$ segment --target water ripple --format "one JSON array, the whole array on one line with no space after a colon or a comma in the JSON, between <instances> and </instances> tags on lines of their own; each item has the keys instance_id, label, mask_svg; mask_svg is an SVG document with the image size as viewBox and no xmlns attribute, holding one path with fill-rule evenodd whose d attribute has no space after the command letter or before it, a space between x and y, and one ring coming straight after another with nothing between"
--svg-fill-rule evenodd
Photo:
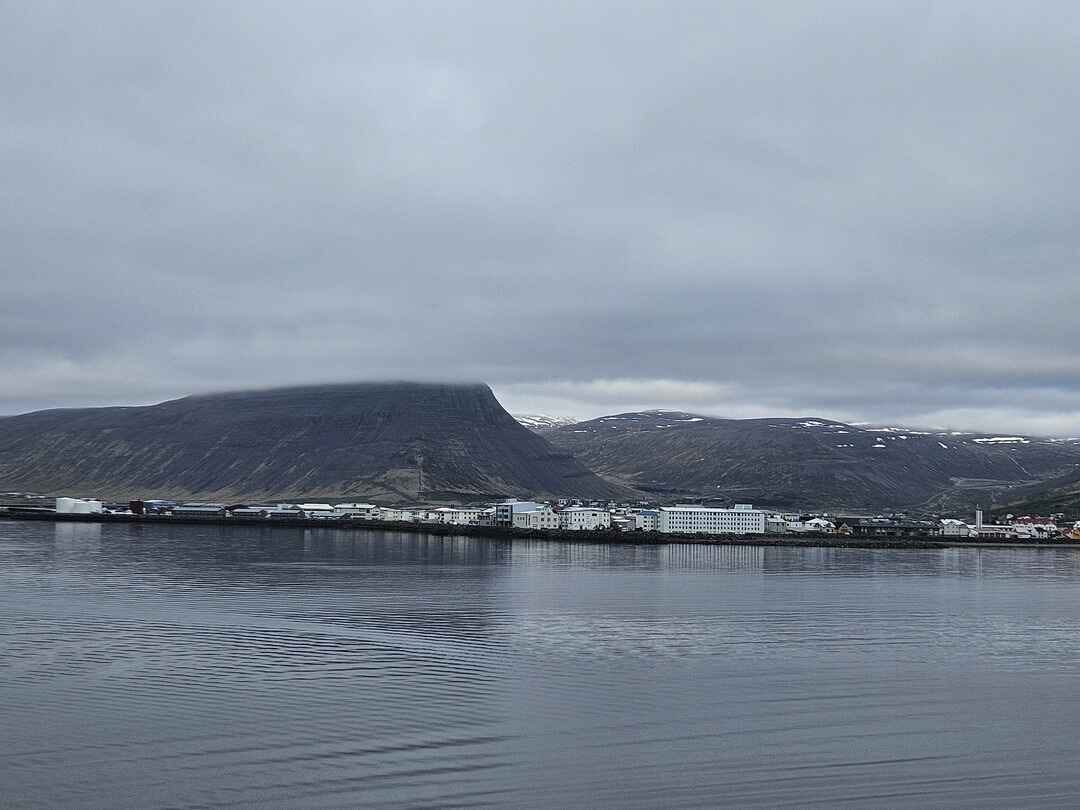
<instances>
[{"instance_id":1,"label":"water ripple","mask_svg":"<svg viewBox=\"0 0 1080 810\"><path fill-rule=\"evenodd\" d=\"M381 532L201 527L58 525L0 522L0 764L4 807L493 807L1073 806L1079 794L1074 687L1080 668L1080 555L1070 549L867 550L513 543Z\"/></svg>"}]
</instances>

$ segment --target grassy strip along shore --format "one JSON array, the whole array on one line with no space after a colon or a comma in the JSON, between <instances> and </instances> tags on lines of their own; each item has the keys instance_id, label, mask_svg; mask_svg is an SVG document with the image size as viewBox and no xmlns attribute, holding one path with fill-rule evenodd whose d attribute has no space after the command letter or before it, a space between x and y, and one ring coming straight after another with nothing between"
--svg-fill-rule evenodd
<instances>
[{"instance_id":1,"label":"grassy strip along shore","mask_svg":"<svg viewBox=\"0 0 1080 810\"><path fill-rule=\"evenodd\" d=\"M107 523L328 529L333 530L374 530L419 533L437 536L467 536L506 540L538 540L581 543L612 543L638 545L688 544L740 546L781 546L800 547L918 549L976 547L1020 547L1025 548L1080 547L1080 542L1064 538L1026 542L1009 539L982 538L974 540L937 537L891 537L869 538L818 534L782 535L741 535L663 534L656 532L623 532L616 530L578 531L551 529L533 529L355 519L332 520L312 518L269 519L265 518L100 514L59 514L51 511L14 508L0 514L0 518L60 523Z\"/></svg>"}]
</instances>

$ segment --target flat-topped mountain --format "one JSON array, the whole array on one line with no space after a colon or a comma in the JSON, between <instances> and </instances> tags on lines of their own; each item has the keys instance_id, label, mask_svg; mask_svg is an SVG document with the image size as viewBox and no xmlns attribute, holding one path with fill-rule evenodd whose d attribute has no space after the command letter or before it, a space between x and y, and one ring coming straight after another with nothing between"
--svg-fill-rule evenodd
<instances>
[{"instance_id":1,"label":"flat-topped mountain","mask_svg":"<svg viewBox=\"0 0 1080 810\"><path fill-rule=\"evenodd\" d=\"M311 494L404 500L501 496L566 495L593 498L623 495L621 488L597 477L565 451L556 449L505 411L486 384L429 384L392 382L300 387L192 396L151 406L48 410L0 419L0 490L95 494L111 497L151 496L239 498Z\"/></svg>"},{"instance_id":2,"label":"flat-topped mountain","mask_svg":"<svg viewBox=\"0 0 1080 810\"><path fill-rule=\"evenodd\" d=\"M546 438L609 479L661 497L706 497L794 507L882 508L921 506L931 509L964 509L1009 490L1069 472L1080 463L1080 443L1035 437L917 430L897 427L858 426L821 418L724 419L674 411L648 411L613 415L543 432Z\"/></svg>"}]
</instances>

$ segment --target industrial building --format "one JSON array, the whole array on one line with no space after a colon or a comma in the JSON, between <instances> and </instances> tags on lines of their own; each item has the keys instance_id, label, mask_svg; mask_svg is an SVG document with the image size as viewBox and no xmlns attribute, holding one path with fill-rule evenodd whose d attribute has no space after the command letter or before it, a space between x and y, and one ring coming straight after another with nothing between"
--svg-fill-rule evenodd
<instances>
[{"instance_id":1,"label":"industrial building","mask_svg":"<svg viewBox=\"0 0 1080 810\"><path fill-rule=\"evenodd\" d=\"M895 538L909 537L914 538L939 536L942 532L942 526L939 522L898 518L870 517L837 517L837 532L843 535L862 538L884 537Z\"/></svg>"},{"instance_id":2,"label":"industrial building","mask_svg":"<svg viewBox=\"0 0 1080 810\"><path fill-rule=\"evenodd\" d=\"M325 519L334 518L340 516L335 512L335 507L327 503L302 503L297 505L300 510L304 512L307 518L312 518Z\"/></svg>"},{"instance_id":3,"label":"industrial building","mask_svg":"<svg viewBox=\"0 0 1080 810\"><path fill-rule=\"evenodd\" d=\"M343 503L335 504L333 508L336 515L340 517L354 519L379 519L381 510L377 505L368 503L357 503Z\"/></svg>"},{"instance_id":4,"label":"industrial building","mask_svg":"<svg viewBox=\"0 0 1080 810\"><path fill-rule=\"evenodd\" d=\"M225 504L194 502L181 504L172 509L172 513L177 516L191 516L224 517L226 509Z\"/></svg>"},{"instance_id":5,"label":"industrial building","mask_svg":"<svg viewBox=\"0 0 1080 810\"><path fill-rule=\"evenodd\" d=\"M55 504L55 511L59 514L99 514L103 512L103 505L101 501L66 497L57 497Z\"/></svg>"}]
</instances>

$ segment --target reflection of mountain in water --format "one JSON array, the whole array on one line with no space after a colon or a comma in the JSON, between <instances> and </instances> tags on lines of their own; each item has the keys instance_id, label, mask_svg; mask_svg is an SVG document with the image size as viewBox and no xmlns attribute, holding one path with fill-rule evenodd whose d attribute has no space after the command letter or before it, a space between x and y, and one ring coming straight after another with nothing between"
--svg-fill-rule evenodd
<instances>
[{"instance_id":1,"label":"reflection of mountain in water","mask_svg":"<svg viewBox=\"0 0 1080 810\"><path fill-rule=\"evenodd\" d=\"M489 633L499 620L491 606L490 589L511 558L509 543L464 537L438 537L414 533L331 529L117 524L109 527L110 534L127 534L134 543L113 541L118 563L125 558L130 567L133 552L140 558L140 572L164 589L182 588L235 594L235 613L258 615L260 598L287 599L291 619L338 628L404 634L481 637ZM430 610L431 599L442 599L445 607L436 612ZM429 575L432 569L441 573L433 588Z\"/></svg>"}]
</instances>

